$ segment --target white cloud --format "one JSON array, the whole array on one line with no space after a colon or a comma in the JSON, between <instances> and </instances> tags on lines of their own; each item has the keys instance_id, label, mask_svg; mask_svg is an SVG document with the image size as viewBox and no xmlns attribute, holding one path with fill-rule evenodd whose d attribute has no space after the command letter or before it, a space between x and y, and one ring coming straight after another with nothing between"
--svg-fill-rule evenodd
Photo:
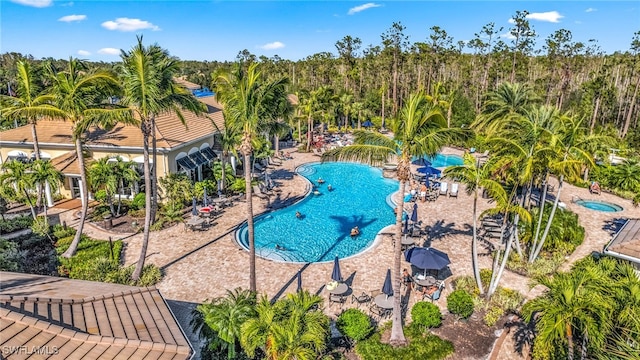
<instances>
[{"instance_id":1,"label":"white cloud","mask_svg":"<svg viewBox=\"0 0 640 360\"><path fill-rule=\"evenodd\" d=\"M156 31L160 30L159 27L147 21L142 20L138 19L122 18L118 18L114 21L107 21L100 24L105 28L109 30L128 31L135 31L145 29L150 29Z\"/></svg>"},{"instance_id":2,"label":"white cloud","mask_svg":"<svg viewBox=\"0 0 640 360\"><path fill-rule=\"evenodd\" d=\"M122 52L118 49L114 48L103 48L99 50L98 51L99 54L110 55L118 55Z\"/></svg>"},{"instance_id":3,"label":"white cloud","mask_svg":"<svg viewBox=\"0 0 640 360\"><path fill-rule=\"evenodd\" d=\"M265 44L259 47L262 49L267 50L273 50L283 48L286 46L282 42L276 41L274 42Z\"/></svg>"},{"instance_id":4,"label":"white cloud","mask_svg":"<svg viewBox=\"0 0 640 360\"><path fill-rule=\"evenodd\" d=\"M47 7L53 4L53 0L11 0L12 2L17 3L23 5L40 8Z\"/></svg>"},{"instance_id":5,"label":"white cloud","mask_svg":"<svg viewBox=\"0 0 640 360\"><path fill-rule=\"evenodd\" d=\"M515 39L515 35L514 37L510 32L506 32L508 33L505 33L499 36L501 38L510 39L508 40L513 40Z\"/></svg>"},{"instance_id":6,"label":"white cloud","mask_svg":"<svg viewBox=\"0 0 640 360\"><path fill-rule=\"evenodd\" d=\"M527 14L526 19L532 20L543 21L547 22L558 23L560 19L564 18L564 16L559 14L557 11L549 11L551 12L535 13ZM513 24L515 23L514 19L510 18L507 23Z\"/></svg>"},{"instance_id":7,"label":"white cloud","mask_svg":"<svg viewBox=\"0 0 640 360\"><path fill-rule=\"evenodd\" d=\"M365 3L367 4L360 5L352 8L348 10L348 15L352 15L357 13L368 9L382 6L382 5L374 3Z\"/></svg>"},{"instance_id":8,"label":"white cloud","mask_svg":"<svg viewBox=\"0 0 640 360\"><path fill-rule=\"evenodd\" d=\"M86 15L66 15L68 16L64 16L58 19L58 21L66 22L81 21L86 19Z\"/></svg>"},{"instance_id":9,"label":"white cloud","mask_svg":"<svg viewBox=\"0 0 640 360\"><path fill-rule=\"evenodd\" d=\"M588 13L590 12L594 12L598 10L594 8L588 8L584 11Z\"/></svg>"},{"instance_id":10,"label":"white cloud","mask_svg":"<svg viewBox=\"0 0 640 360\"><path fill-rule=\"evenodd\" d=\"M88 56L92 54L88 51L84 50L78 50L77 53L78 55L83 56Z\"/></svg>"}]
</instances>

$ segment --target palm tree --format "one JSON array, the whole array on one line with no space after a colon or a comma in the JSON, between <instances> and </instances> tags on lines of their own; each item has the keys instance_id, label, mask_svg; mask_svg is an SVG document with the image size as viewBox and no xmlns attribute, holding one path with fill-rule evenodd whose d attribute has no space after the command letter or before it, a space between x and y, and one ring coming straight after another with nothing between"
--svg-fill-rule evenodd
<instances>
[{"instance_id":1,"label":"palm tree","mask_svg":"<svg viewBox=\"0 0 640 360\"><path fill-rule=\"evenodd\" d=\"M113 203L113 197L118 188L118 178L116 177L115 168L108 157L104 157L92 163L89 169L89 182L93 191L96 191L102 189L105 191L110 209L111 215L115 215L115 209Z\"/></svg>"},{"instance_id":2,"label":"palm tree","mask_svg":"<svg viewBox=\"0 0 640 360\"><path fill-rule=\"evenodd\" d=\"M241 335L241 326L248 320L257 316L255 308L256 302L255 293L237 288L232 291L227 289L227 296L215 299L209 303L205 303L198 306L195 311L199 313L202 317L203 323L197 325L205 326L214 331L217 336L226 343L228 359L234 359L237 351Z\"/></svg>"},{"instance_id":3,"label":"palm tree","mask_svg":"<svg viewBox=\"0 0 640 360\"><path fill-rule=\"evenodd\" d=\"M61 172L56 169L50 161L44 160L35 160L30 164L28 177L30 182L38 188L44 188L45 186L49 186L55 189L59 186L64 177ZM48 207L44 205L44 223L47 229L48 227L48 215L47 211ZM45 203L45 199L41 199L43 203ZM44 196L43 192L40 196Z\"/></svg>"},{"instance_id":4,"label":"palm tree","mask_svg":"<svg viewBox=\"0 0 640 360\"><path fill-rule=\"evenodd\" d=\"M156 44L146 47L142 44L142 36L138 36L136 45L128 52L121 51L122 64L119 69L124 90L124 95L120 103L129 109L137 120L143 137L143 168L145 180L145 214L143 238L140 256L131 279L136 280L140 277L145 261L149 238L150 227L152 220L152 198L156 172L150 169L150 139L155 133L155 117L164 113L174 113L184 125L185 120L182 111L188 111L199 115L205 111L205 105L197 100L190 92L175 82L174 77L178 74L179 64L177 60L169 56L168 52Z\"/></svg>"},{"instance_id":5,"label":"palm tree","mask_svg":"<svg viewBox=\"0 0 640 360\"><path fill-rule=\"evenodd\" d=\"M323 299L317 295L312 295L306 290L294 294L288 294L286 299L280 300L273 304L267 299L263 297L256 307L257 316L246 321L242 328L241 343L246 353L253 357L258 349L262 349L267 359L278 360L316 359L326 349L326 340L329 329L329 319L319 308Z\"/></svg>"},{"instance_id":6,"label":"palm tree","mask_svg":"<svg viewBox=\"0 0 640 360\"><path fill-rule=\"evenodd\" d=\"M422 92L411 95L399 114L399 118L393 123L393 138L374 132L359 130L354 132L354 144L326 152L323 156L323 161L341 160L362 162L372 165L381 165L386 162L397 159L398 163L397 172L399 183L399 193L404 195L406 183L410 178L410 165L413 157L435 156L440 148L445 145L455 137L460 137L463 133L460 129L447 129L446 121L440 112L432 107ZM394 300L392 332L390 342L395 345L402 345L406 343L402 327L400 296L395 296ZM393 255L394 263L394 293L400 294L401 266L401 246L395 246ZM400 239L402 235L402 215L404 207L403 200L396 204L396 239Z\"/></svg>"},{"instance_id":7,"label":"palm tree","mask_svg":"<svg viewBox=\"0 0 640 360\"><path fill-rule=\"evenodd\" d=\"M107 128L113 125L119 120L125 120L126 112L119 112L115 106L105 101L108 97L119 92L117 79L113 73L105 70L89 70L86 64L76 59L71 58L65 70L59 71L49 64L48 71L49 79L52 83L50 91L54 98L54 105L63 113L57 118L71 122L72 138L74 145L81 177L81 187L82 211L76 234L70 246L61 256L70 257L74 255L82 235L84 223L88 212L88 184L85 163L85 153L83 147L85 134L91 127L96 126Z\"/></svg>"},{"instance_id":8,"label":"palm tree","mask_svg":"<svg viewBox=\"0 0 640 360\"><path fill-rule=\"evenodd\" d=\"M35 210L28 191L27 191L30 187L28 176L27 177L28 168L26 164L17 160L10 160L12 161L7 161L2 164L2 169L3 171L0 175L0 182L5 186L13 186L18 193L22 192L24 195L26 200L29 205L34 221L37 217Z\"/></svg>"},{"instance_id":9,"label":"palm tree","mask_svg":"<svg viewBox=\"0 0 640 360\"><path fill-rule=\"evenodd\" d=\"M121 206L121 196L124 190L126 184L130 184L137 183L140 177L135 167L135 163L131 161L124 161L121 156L116 156L115 159L116 161L112 163L115 176L117 183L118 201L118 205L115 216L120 216Z\"/></svg>"},{"instance_id":10,"label":"palm tree","mask_svg":"<svg viewBox=\"0 0 640 360\"><path fill-rule=\"evenodd\" d=\"M611 179L612 179L611 184L616 187L625 191L640 192L640 162L632 160L625 160L622 164L616 165L613 169Z\"/></svg>"},{"instance_id":11,"label":"palm tree","mask_svg":"<svg viewBox=\"0 0 640 360\"><path fill-rule=\"evenodd\" d=\"M220 73L216 79L216 95L218 99L224 106L223 112L226 124L234 131L242 134L239 150L243 157L246 192L248 238L250 254L250 291L256 291L255 249L254 238L254 228L251 177L251 157L253 153L255 140L260 137L262 126L267 122L277 120L280 116L278 104L287 101L286 86L288 82L286 78L269 81L264 80L258 69L258 63L252 63L245 71L238 62L233 70Z\"/></svg>"},{"instance_id":12,"label":"palm tree","mask_svg":"<svg viewBox=\"0 0 640 360\"><path fill-rule=\"evenodd\" d=\"M486 130L490 132L499 128L500 123L495 122L496 119L507 119L514 115L524 115L527 110L539 100L532 88L526 85L516 83L514 84L506 82L499 85L496 90L488 94L483 104L482 112L474 122L473 127L479 130Z\"/></svg>"},{"instance_id":13,"label":"palm tree","mask_svg":"<svg viewBox=\"0 0 640 360\"><path fill-rule=\"evenodd\" d=\"M463 165L448 167L443 174L447 177L455 179L465 185L467 193L474 196L473 211L473 229L472 252L472 259L474 275L481 296L484 294L484 290L480 275L478 259L478 248L477 225L478 214L477 210L478 192L480 188L484 188L492 199L499 194L501 195L505 191L499 183L492 179L491 167L486 163L481 165L479 161L471 154L464 155L464 161Z\"/></svg>"}]
</instances>

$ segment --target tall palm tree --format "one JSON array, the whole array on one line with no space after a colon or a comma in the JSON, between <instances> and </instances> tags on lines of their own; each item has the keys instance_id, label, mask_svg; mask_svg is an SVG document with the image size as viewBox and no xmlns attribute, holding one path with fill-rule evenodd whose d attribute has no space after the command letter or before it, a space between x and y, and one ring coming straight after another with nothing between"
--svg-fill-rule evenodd
<instances>
[{"instance_id":1,"label":"tall palm tree","mask_svg":"<svg viewBox=\"0 0 640 360\"><path fill-rule=\"evenodd\" d=\"M131 161L124 161L121 156L115 156L116 161L111 163L113 164L113 169L117 183L118 201L118 206L115 215L120 217L121 205L121 196L124 190L126 184L130 184L137 183L140 177L135 167L135 163Z\"/></svg>"},{"instance_id":2,"label":"tall palm tree","mask_svg":"<svg viewBox=\"0 0 640 360\"><path fill-rule=\"evenodd\" d=\"M30 164L28 177L30 182L39 188L44 188L45 186L49 186L54 189L58 187L64 177L60 171L56 169L50 161L44 160L35 160ZM44 205L44 223L48 229L48 215L47 211L48 207ZM45 199L41 199L42 203L44 203ZM40 196L44 196L43 192Z\"/></svg>"},{"instance_id":3,"label":"tall palm tree","mask_svg":"<svg viewBox=\"0 0 640 360\"><path fill-rule=\"evenodd\" d=\"M499 85L497 89L487 94L486 98L483 104L482 112L474 122L473 126L478 130L485 130L489 131L494 130L500 125L495 123L495 119L507 119L514 115L523 115L533 105L539 100L532 88L527 85L506 82Z\"/></svg>"},{"instance_id":4,"label":"tall palm tree","mask_svg":"<svg viewBox=\"0 0 640 360\"><path fill-rule=\"evenodd\" d=\"M238 62L233 70L220 73L216 79L216 97L224 106L223 112L228 126L242 135L239 151L244 157L243 161L246 191L248 239L250 254L250 291L256 291L255 249L254 238L254 227L251 177L251 157L254 150L255 140L261 136L264 123L276 120L280 117L279 104L287 100L286 86L289 82L285 77L272 81L268 81L263 78L257 63L251 63L245 71Z\"/></svg>"},{"instance_id":5,"label":"tall palm tree","mask_svg":"<svg viewBox=\"0 0 640 360\"><path fill-rule=\"evenodd\" d=\"M256 302L255 293L237 288L232 291L228 289L225 297L215 299L209 303L200 304L195 310L202 315L203 323L197 325L205 326L214 331L219 338L226 343L228 359L234 359L236 355L237 350L241 336L241 326L248 320L257 316L255 308Z\"/></svg>"},{"instance_id":6,"label":"tall palm tree","mask_svg":"<svg viewBox=\"0 0 640 360\"><path fill-rule=\"evenodd\" d=\"M29 205L34 221L37 217L35 210L28 191L30 187L27 174L28 172L28 168L26 164L17 160L10 160L12 161L7 161L2 164L3 173L0 173L0 182L5 186L13 186L16 192L24 194L26 200Z\"/></svg>"},{"instance_id":7,"label":"tall palm tree","mask_svg":"<svg viewBox=\"0 0 640 360\"><path fill-rule=\"evenodd\" d=\"M108 97L119 93L118 80L111 71L89 69L86 63L76 59L70 58L66 69L60 71L49 64L48 69L48 77L51 82L50 91L54 98L54 105L63 113L57 118L71 123L72 140L75 146L75 152L81 177L81 186L82 210L76 234L70 246L61 256L70 257L74 255L82 235L84 223L88 212L88 185L85 161L84 143L86 134L89 129L95 126L107 128L113 125L120 119L124 120L126 113L118 111L117 106L113 105L106 101Z\"/></svg>"},{"instance_id":8,"label":"tall palm tree","mask_svg":"<svg viewBox=\"0 0 640 360\"><path fill-rule=\"evenodd\" d=\"M96 191L101 189L105 191L111 214L111 215L115 215L115 209L113 203L113 197L118 189L118 178L116 177L115 168L108 157L104 157L94 162L90 165L88 176L92 191Z\"/></svg>"},{"instance_id":9,"label":"tall palm tree","mask_svg":"<svg viewBox=\"0 0 640 360\"><path fill-rule=\"evenodd\" d=\"M406 183L410 180L410 165L413 157L435 156L440 149L455 137L459 137L464 133L458 129L447 129L446 121L440 112L432 107L422 91L411 95L400 112L392 128L395 137L391 138L379 133L360 130L354 132L354 144L326 152L323 156L323 161L341 160L362 162L372 165L379 165L397 159L398 164L396 173L399 181L399 193L404 195ZM402 327L400 296L394 296L393 321L391 337L391 343L397 345L407 344ZM401 266L401 248L398 244L394 249L393 257L394 281L394 293L400 294ZM402 235L402 217L404 206L402 199L396 205L396 239L400 239Z\"/></svg>"},{"instance_id":10,"label":"tall palm tree","mask_svg":"<svg viewBox=\"0 0 640 360\"><path fill-rule=\"evenodd\" d=\"M199 101L186 89L175 82L174 77L178 74L179 64L177 60L171 57L168 52L156 44L145 47L140 35L136 44L129 52L121 51L122 64L119 69L124 92L120 103L131 111L138 122L143 138L143 168L145 180L145 215L142 246L140 256L131 279L136 280L140 277L145 261L149 238L150 227L152 220L152 198L154 194L153 188L156 172L150 169L150 140L155 132L155 117L164 113L174 113L184 125L185 120L182 111L188 111L199 115L206 110L205 105Z\"/></svg>"}]
</instances>

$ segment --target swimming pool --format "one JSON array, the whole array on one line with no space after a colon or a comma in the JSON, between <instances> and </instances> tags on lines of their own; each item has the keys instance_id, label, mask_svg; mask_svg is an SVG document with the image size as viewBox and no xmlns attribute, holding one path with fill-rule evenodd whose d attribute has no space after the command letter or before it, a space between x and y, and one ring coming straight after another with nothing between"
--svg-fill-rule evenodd
<instances>
[{"instance_id":1,"label":"swimming pool","mask_svg":"<svg viewBox=\"0 0 640 360\"><path fill-rule=\"evenodd\" d=\"M576 200L575 203L586 208L593 210L604 212L615 212L622 211L624 207L611 203L602 201L592 200Z\"/></svg>"},{"instance_id":2,"label":"swimming pool","mask_svg":"<svg viewBox=\"0 0 640 360\"><path fill-rule=\"evenodd\" d=\"M339 163L307 164L298 167L297 172L316 185L321 195L310 194L303 200L291 206L257 217L254 224L256 254L261 257L279 261L304 263L332 261L334 257L345 258L364 251L372 245L378 232L383 228L395 222L390 195L398 190L398 184L396 180L384 178L380 169L359 164L337 162ZM246 223L236 232L236 239L243 247L248 248L247 229ZM360 227L360 235L352 239L349 234L354 225ZM298 210L302 215L302 219L295 218ZM316 183L319 178L326 180L323 184ZM282 246L286 250L276 250L276 245ZM328 191L328 185L332 185L333 191Z\"/></svg>"},{"instance_id":3,"label":"swimming pool","mask_svg":"<svg viewBox=\"0 0 640 360\"><path fill-rule=\"evenodd\" d=\"M455 155L450 155L438 154L434 157L430 157L426 159L431 162L431 166L435 168L446 167L452 166L463 165L463 158L459 156Z\"/></svg>"}]
</instances>

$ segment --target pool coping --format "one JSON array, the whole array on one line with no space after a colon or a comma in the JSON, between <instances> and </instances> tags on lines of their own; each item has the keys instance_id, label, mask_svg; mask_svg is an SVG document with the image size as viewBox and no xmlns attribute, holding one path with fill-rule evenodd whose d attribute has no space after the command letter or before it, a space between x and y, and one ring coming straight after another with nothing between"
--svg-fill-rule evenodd
<instances>
[{"instance_id":1,"label":"pool coping","mask_svg":"<svg viewBox=\"0 0 640 360\"><path fill-rule=\"evenodd\" d=\"M572 202L579 206L580 206L589 210L594 211L609 213L614 213L624 211L625 208L623 206L610 202L601 200L593 199L585 199L581 198L578 200ZM583 202L587 202L605 204L610 206L616 209L615 211L607 211L590 208L581 204L581 200Z\"/></svg>"}]
</instances>

